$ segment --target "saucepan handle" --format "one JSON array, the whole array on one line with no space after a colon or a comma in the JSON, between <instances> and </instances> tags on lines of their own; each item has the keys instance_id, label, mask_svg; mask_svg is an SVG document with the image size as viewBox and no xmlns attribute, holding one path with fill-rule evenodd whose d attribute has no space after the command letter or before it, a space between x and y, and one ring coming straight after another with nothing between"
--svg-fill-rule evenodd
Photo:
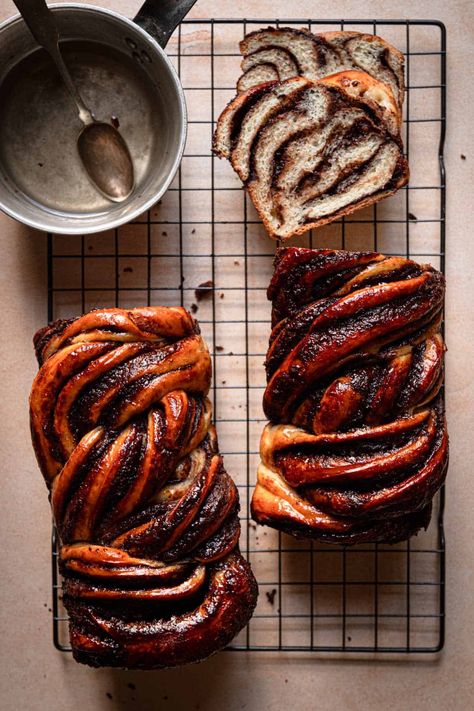
<instances>
[{"instance_id":1,"label":"saucepan handle","mask_svg":"<svg viewBox=\"0 0 474 711\"><path fill-rule=\"evenodd\" d=\"M146 0L141 8L133 20L136 23L149 34L164 48L173 32L178 25L184 18L197 0Z\"/></svg>"}]
</instances>

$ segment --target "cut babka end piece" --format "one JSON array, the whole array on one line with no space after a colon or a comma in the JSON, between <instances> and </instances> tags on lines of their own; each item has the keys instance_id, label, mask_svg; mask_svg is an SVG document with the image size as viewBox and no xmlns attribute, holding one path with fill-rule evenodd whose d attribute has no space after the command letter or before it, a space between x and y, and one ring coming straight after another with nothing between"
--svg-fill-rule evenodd
<instances>
[{"instance_id":1,"label":"cut babka end piece","mask_svg":"<svg viewBox=\"0 0 474 711\"><path fill-rule=\"evenodd\" d=\"M393 194L408 181L408 168L398 131L396 108L390 91L381 83L364 73L350 70L316 82L300 77L260 85L240 94L228 105L219 118L214 138L214 152L221 157L227 157L247 188L254 205L271 237L284 240L332 221Z\"/></svg>"},{"instance_id":2,"label":"cut babka end piece","mask_svg":"<svg viewBox=\"0 0 474 711\"><path fill-rule=\"evenodd\" d=\"M243 56L241 67L243 72L237 83L237 91L242 92L262 82L278 79L282 81L295 76L303 76L314 81L330 74L350 69L358 69L364 71L391 89L401 115L404 93L404 56L397 49L380 37L363 33L347 31L328 32L315 34L305 29L268 27L248 34L240 44L240 50Z\"/></svg>"},{"instance_id":3,"label":"cut babka end piece","mask_svg":"<svg viewBox=\"0 0 474 711\"><path fill-rule=\"evenodd\" d=\"M344 543L401 541L428 524L432 500L447 475L448 441L441 390L444 376L444 343L440 332L444 295L444 277L438 270L401 257L386 256L378 253L289 248L278 250L268 296L272 303L272 330L266 362L267 384L262 405L269 422L262 435L260 450L261 461L251 509L255 520L296 535Z\"/></svg>"}]
</instances>

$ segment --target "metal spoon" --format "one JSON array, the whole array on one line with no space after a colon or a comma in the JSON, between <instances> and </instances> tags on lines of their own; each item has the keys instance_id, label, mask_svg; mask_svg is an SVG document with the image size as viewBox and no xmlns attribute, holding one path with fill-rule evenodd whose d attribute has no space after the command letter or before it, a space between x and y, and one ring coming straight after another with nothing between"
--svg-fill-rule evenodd
<instances>
[{"instance_id":1,"label":"metal spoon","mask_svg":"<svg viewBox=\"0 0 474 711\"><path fill-rule=\"evenodd\" d=\"M133 165L129 150L121 134L110 124L96 121L92 113L85 105L73 81L59 49L59 34L53 14L46 4L45 0L13 0L36 41L48 52L55 63L78 109L79 117L84 126L77 139L78 151L88 175L99 191L112 201L121 202L131 194L134 186L134 176Z\"/></svg>"}]
</instances>

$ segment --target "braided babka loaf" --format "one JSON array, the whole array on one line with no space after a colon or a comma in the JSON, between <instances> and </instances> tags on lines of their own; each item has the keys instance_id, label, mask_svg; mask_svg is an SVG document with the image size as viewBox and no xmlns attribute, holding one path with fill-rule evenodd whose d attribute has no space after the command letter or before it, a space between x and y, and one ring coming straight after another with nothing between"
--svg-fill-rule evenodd
<instances>
[{"instance_id":1,"label":"braided babka loaf","mask_svg":"<svg viewBox=\"0 0 474 711\"><path fill-rule=\"evenodd\" d=\"M400 114L391 90L383 83L361 71L349 70L314 81L301 77L258 85L238 95L224 110L218 120L212 149L218 156L227 158L243 182L270 236L276 239L286 239L327 223L374 203L394 193L408 181L408 165L404 156L400 133Z\"/></svg>"},{"instance_id":2,"label":"braided babka loaf","mask_svg":"<svg viewBox=\"0 0 474 711\"><path fill-rule=\"evenodd\" d=\"M393 542L407 538L429 522L432 498L446 477L448 446L442 395L444 345L440 332L444 293L444 278L437 270L400 257L389 257L376 253L291 248L278 250L268 296L272 303L272 331L266 362L267 384L262 405L269 422L262 435L257 485L251 503L255 520L295 535L342 543Z\"/></svg>"},{"instance_id":3,"label":"braided babka loaf","mask_svg":"<svg viewBox=\"0 0 474 711\"><path fill-rule=\"evenodd\" d=\"M207 397L211 376L210 357L195 320L182 308L149 307L129 310L113 309L95 310L79 318L54 323L38 332L34 340L40 368L32 388L30 403L32 437L39 464L47 484L60 541L59 562L64 579L63 600L70 616L70 636L75 660L95 666L104 665L148 669L199 661L226 645L248 621L256 604L257 586L249 566L239 552L239 495L219 456L215 430L211 423L211 405Z\"/></svg>"},{"instance_id":4,"label":"braided babka loaf","mask_svg":"<svg viewBox=\"0 0 474 711\"><path fill-rule=\"evenodd\" d=\"M401 112L404 94L404 58L402 53L380 37L363 33L348 31L340 31L315 34L305 29L297 29L288 27L278 28L270 27L247 34L240 44L240 50L244 58L241 65L243 73L237 84L237 90L241 92L259 84L269 81L282 81L297 76L302 76L315 81L327 75L350 69L360 69L387 85L391 90Z\"/></svg>"}]
</instances>

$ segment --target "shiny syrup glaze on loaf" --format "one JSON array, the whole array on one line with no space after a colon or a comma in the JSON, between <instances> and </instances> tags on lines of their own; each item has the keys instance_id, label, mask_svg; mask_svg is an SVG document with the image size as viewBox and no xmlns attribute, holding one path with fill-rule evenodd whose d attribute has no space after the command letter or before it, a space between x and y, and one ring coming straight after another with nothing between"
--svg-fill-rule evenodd
<instances>
[{"instance_id":1,"label":"shiny syrup glaze on loaf","mask_svg":"<svg viewBox=\"0 0 474 711\"><path fill-rule=\"evenodd\" d=\"M77 319L55 322L34 336L40 368L31 392L31 426L36 455L47 484L60 541L59 564L64 579L63 600L70 616L70 637L75 659L90 665L149 669L198 661L226 645L248 621L256 604L257 586L249 566L239 552L239 499L237 489L224 467L211 418L211 404L207 398L211 377L210 357L195 320L182 308L152 307L132 310L116 309L96 310Z\"/></svg>"},{"instance_id":2,"label":"shiny syrup glaze on loaf","mask_svg":"<svg viewBox=\"0 0 474 711\"><path fill-rule=\"evenodd\" d=\"M368 253L290 248L278 250L268 295L272 303L272 332L266 361L267 385L262 403L270 422L262 435L261 462L251 509L256 520L296 535L343 543L372 542L393 542L407 538L429 522L431 500L446 476L448 453L443 401L440 394L444 370L444 345L440 332L444 292L444 277L432 268L401 258Z\"/></svg>"}]
</instances>

